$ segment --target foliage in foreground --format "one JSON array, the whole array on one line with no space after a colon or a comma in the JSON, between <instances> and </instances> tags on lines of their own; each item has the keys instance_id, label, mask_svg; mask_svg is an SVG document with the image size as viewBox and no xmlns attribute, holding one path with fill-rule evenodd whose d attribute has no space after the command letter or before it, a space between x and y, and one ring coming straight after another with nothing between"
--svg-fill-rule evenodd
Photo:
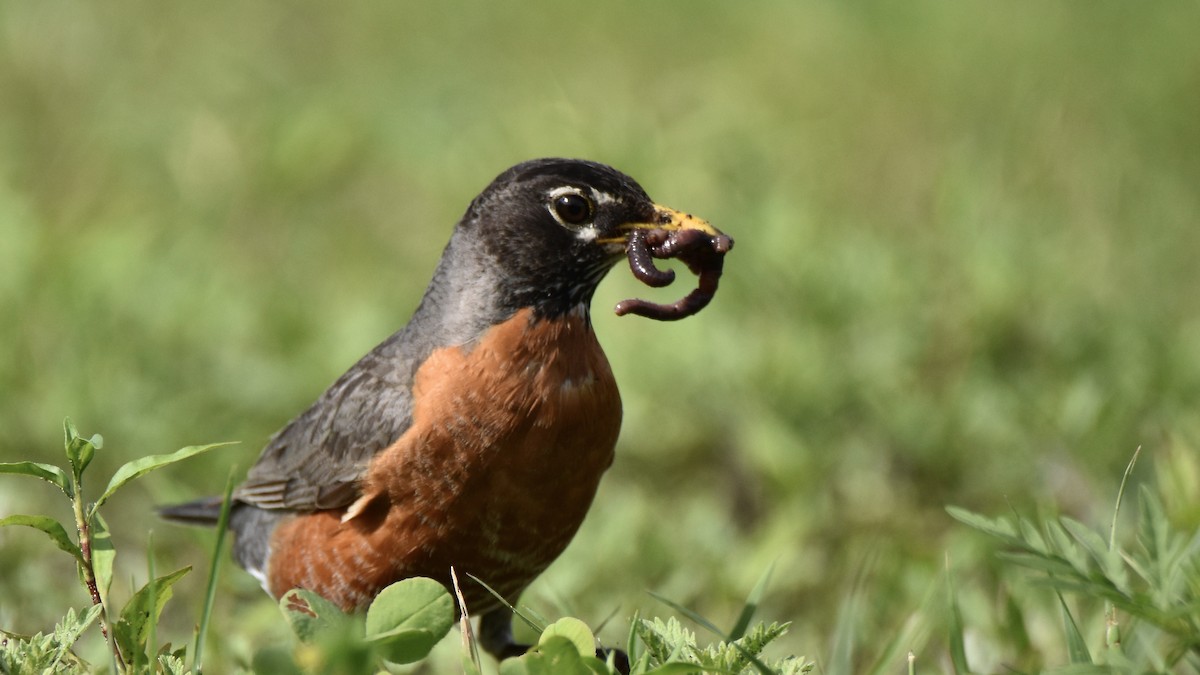
<instances>
[{"instance_id":1,"label":"foliage in foreground","mask_svg":"<svg viewBox=\"0 0 1200 675\"><path fill-rule=\"evenodd\" d=\"M191 567L155 577L152 550L149 559L149 581L118 609L109 594L116 554L108 526L98 510L112 495L130 481L153 470L224 445L191 446L170 454L149 456L128 462L117 470L94 503L84 498L83 477L103 439L98 435L83 440L69 420L64 423L68 470L49 464L29 462L0 463L0 473L34 476L58 486L71 502L75 520L75 537L59 522L49 516L13 515L0 519L0 526L23 525L42 531L77 563L80 581L94 603L81 613L70 607L52 633L26 636L0 632L0 673L92 672L96 669L71 650L83 634L97 625L109 648L109 668L116 673L201 673L203 648L215 595L216 573L223 547L232 482L228 484L214 549L206 603L202 609L190 657L186 646L173 649L170 643L159 644L156 633L161 614L172 593L171 588ZM270 647L258 650L250 667L259 673L357 673L422 660L449 633L459 613L451 595L439 582L424 578L412 578L393 584L380 593L363 616L347 615L318 595L298 588L281 597L280 609L301 642L293 649ZM769 669L758 657L766 645L786 632L786 625L757 626L745 633L751 612L763 593L764 582L757 586L729 640L698 648L695 637L674 619L647 621L634 618L627 650L633 658L632 674L663 675L690 672L757 673L791 675L812 667L804 659L788 658ZM541 637L526 655L503 662L500 675L617 673L614 656L599 660L594 633L580 620L568 617L538 628ZM483 673L466 609L460 614L464 638L464 669L470 673Z\"/></svg>"},{"instance_id":2,"label":"foliage in foreground","mask_svg":"<svg viewBox=\"0 0 1200 675\"><path fill-rule=\"evenodd\" d=\"M1037 573L1034 584L1053 593L1060 605L1069 664L1052 672L1070 673L1117 673L1200 672L1200 528L1188 532L1172 525L1157 494L1144 486L1139 493L1139 518L1131 547L1118 546L1117 527L1125 484L1123 480L1107 535L1066 516L1044 518L1035 523L1019 515L993 519L952 507L948 510L954 518L998 540L1006 548L999 557L1012 566ZM1104 631L1103 645L1093 650L1080 627L1084 622L1070 609L1064 595L1102 606ZM953 618L951 650L956 673L969 673L957 605L952 607ZM1126 481L1136 461L1136 454L1125 474Z\"/></svg>"},{"instance_id":3,"label":"foliage in foreground","mask_svg":"<svg viewBox=\"0 0 1200 675\"><path fill-rule=\"evenodd\" d=\"M439 582L424 578L410 578L391 585L378 596L364 617L346 616L332 604L311 592L293 589L279 603L302 645L294 653L284 649L264 650L255 658L254 671L264 673L341 672L352 673L390 663L412 663L423 659L450 630L457 615L463 637L462 668L467 675L481 675L484 671L467 611L458 612L451 595ZM625 650L629 658L631 675L665 675L706 672L736 675L797 675L811 670L813 664L802 657L787 657L768 665L760 658L767 645L787 632L787 624L758 624L743 634L764 585L760 584L746 604L746 611L727 639L700 647L694 634L674 618L646 620L634 616ZM512 607L518 618L538 630L538 640L523 656L507 659L499 665L499 675L615 675L620 672L617 655L600 644L585 622L570 616L546 624ZM700 617L694 617L719 635L720 631Z\"/></svg>"},{"instance_id":4,"label":"foliage in foreground","mask_svg":"<svg viewBox=\"0 0 1200 675\"><path fill-rule=\"evenodd\" d=\"M69 650L80 636L97 621L109 647L110 668L117 673L149 671L169 673L183 673L186 647L172 651L170 644L157 645L155 632L161 612L172 595L171 586L191 570L189 566L156 578L151 554L148 581L119 608L109 593L116 554L108 524L100 513L100 507L127 483L151 471L226 444L215 444L186 447L170 454L146 456L123 464L112 476L102 493L91 503L84 496L84 475L104 440L98 435L83 439L69 419L64 422L65 447L68 469L46 463L22 462L0 464L0 473L32 476L53 484L62 491L72 505L74 538L63 524L49 516L16 514L0 519L0 526L21 525L41 530L63 551L74 558L81 581L93 602L91 608L79 614L70 608L53 633L26 638L6 633L0 651L0 672L52 672L88 668ZM203 609L192 659L198 672L202 656L203 637L211 609L212 593ZM210 589L216 581L210 577Z\"/></svg>"},{"instance_id":5,"label":"foliage in foreground","mask_svg":"<svg viewBox=\"0 0 1200 675\"><path fill-rule=\"evenodd\" d=\"M1006 567L1037 572L1035 587L1047 590L1061 612L1066 664L1057 667L1005 665L1011 672L1106 673L1200 672L1200 528L1173 525L1157 492L1143 487L1139 494L1139 516L1130 546L1118 546L1117 525L1125 485L1123 481L1107 536L1067 516L1042 518L1036 522L1018 515L994 519L951 507L951 516L999 541L1006 549L999 555ZM108 646L108 669L116 673L199 673L228 512L230 481L213 556L207 597L190 650L159 642L156 627L173 585L190 567L157 577L150 552L147 583L119 606L109 594L115 556L109 528L98 509L126 483L148 472L219 446L196 446L132 461L119 468L94 503L84 499L83 476L103 439L82 439L68 420L65 425L67 468L30 462L0 463L0 473L35 476L56 486L71 500L75 535L56 519L35 515L13 515L0 519L0 526L21 525L41 530L77 563L80 582L94 602L84 611L69 608L51 633L26 636L0 632L0 673L92 672L96 668L71 651L83 634L99 629ZM281 598L280 609L299 640L295 646L260 648L249 667L259 673L359 673L422 660L450 632L457 618L463 635L462 668L469 675L485 673L466 611L438 581L415 577L391 585L378 596L365 615L346 615L315 593L295 589ZM796 675L814 670L814 663L802 657L766 658L763 650L787 632L788 623L750 623L767 587L768 571L750 594L734 626L726 632L680 605L659 597L667 606L719 638L705 645L677 618L632 619L625 647L632 675L723 673L742 675ZM604 650L587 624L571 616L544 623L513 607L516 616L538 631L539 639L527 653L499 664L499 675L612 675L619 672L615 652ZM956 675L971 673L958 599L951 587L948 661ZM1103 645L1090 645L1082 629L1089 617L1068 605L1067 596L1077 599L1077 607L1102 606ZM851 660L835 648L828 672L840 672ZM1024 625L1023 607L1006 608ZM916 672L916 656L909 654L909 673Z\"/></svg>"}]
</instances>

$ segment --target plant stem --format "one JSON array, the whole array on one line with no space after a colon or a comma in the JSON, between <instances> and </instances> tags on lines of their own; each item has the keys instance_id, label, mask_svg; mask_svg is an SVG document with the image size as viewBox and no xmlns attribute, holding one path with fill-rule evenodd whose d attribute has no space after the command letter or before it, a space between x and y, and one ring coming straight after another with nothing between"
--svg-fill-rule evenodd
<instances>
[{"instance_id":1,"label":"plant stem","mask_svg":"<svg viewBox=\"0 0 1200 675\"><path fill-rule=\"evenodd\" d=\"M1116 541L1116 534L1119 515L1124 493L1130 477L1142 448L1139 444L1127 465L1119 487L1110 528L1109 547L1110 555L1117 550ZM1116 606L1111 602L1106 602L1105 622L1106 626L1105 635L1106 646L1111 650L1121 650L1121 635Z\"/></svg>"},{"instance_id":2,"label":"plant stem","mask_svg":"<svg viewBox=\"0 0 1200 675\"><path fill-rule=\"evenodd\" d=\"M80 476L76 475L74 479L74 494L72 500L76 524L83 561L80 565L84 579L92 599L93 604L101 606L100 614L101 630L104 637L109 644L114 658L114 667L119 674L127 671L119 647L111 629L107 609L100 594L94 571L91 547L91 531L90 524L85 514L85 507L82 494Z\"/></svg>"}]
</instances>

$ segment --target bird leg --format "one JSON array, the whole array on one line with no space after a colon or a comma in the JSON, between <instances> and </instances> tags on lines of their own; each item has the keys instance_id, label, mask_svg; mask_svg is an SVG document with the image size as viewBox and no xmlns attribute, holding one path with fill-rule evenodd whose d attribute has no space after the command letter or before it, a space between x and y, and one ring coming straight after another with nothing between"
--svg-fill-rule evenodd
<instances>
[{"instance_id":1,"label":"bird leg","mask_svg":"<svg viewBox=\"0 0 1200 675\"><path fill-rule=\"evenodd\" d=\"M500 607L483 614L480 620L479 642L483 649L500 661L507 658L518 657L530 650L531 645L516 642L513 635L511 623L512 619L512 611L505 607ZM606 662L610 653L613 654L613 661L618 673L628 674L630 670L628 655L621 649L596 649L596 657Z\"/></svg>"},{"instance_id":2,"label":"bird leg","mask_svg":"<svg viewBox=\"0 0 1200 675\"><path fill-rule=\"evenodd\" d=\"M480 620L479 641L484 650L493 656L499 661L512 657L517 657L527 652L531 645L516 642L512 630L512 611L505 607L501 607L483 614Z\"/></svg>"}]
</instances>

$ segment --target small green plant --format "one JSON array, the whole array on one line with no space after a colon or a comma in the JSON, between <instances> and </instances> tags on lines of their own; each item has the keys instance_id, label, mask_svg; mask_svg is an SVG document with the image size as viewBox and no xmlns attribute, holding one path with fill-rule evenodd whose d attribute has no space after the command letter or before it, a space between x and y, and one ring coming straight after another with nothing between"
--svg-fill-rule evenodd
<instances>
[{"instance_id":1,"label":"small green plant","mask_svg":"<svg viewBox=\"0 0 1200 675\"><path fill-rule=\"evenodd\" d=\"M735 640L724 640L699 647L695 634L675 618L646 620L635 616L632 621L628 649L631 675L672 675L690 673L722 673L732 675L796 675L809 672L814 665L802 657L786 657L768 665L759 658L768 644L787 632L787 624L757 624L746 634ZM577 618L565 617L547 625L541 630L537 644L522 656L508 659L501 663L498 675L614 675L618 673L615 654L609 651L603 660L597 656L597 640L589 627ZM467 673L481 673L476 661L474 668L468 667Z\"/></svg>"},{"instance_id":2,"label":"small green plant","mask_svg":"<svg viewBox=\"0 0 1200 675\"><path fill-rule=\"evenodd\" d=\"M703 647L698 646L695 634L672 616L665 622L657 618L652 620L636 619L634 629L645 648L646 663L658 664L658 669L650 672L686 672L678 669L681 664L697 666L704 672L731 673L741 675L760 673L774 675L797 675L811 671L813 664L802 657L788 656L767 665L759 658L767 645L787 632L788 623L758 623L743 636L735 640L719 641ZM669 665L673 670L664 670Z\"/></svg>"},{"instance_id":3,"label":"small green plant","mask_svg":"<svg viewBox=\"0 0 1200 675\"><path fill-rule=\"evenodd\" d=\"M365 615L348 615L320 596L304 589L292 589L280 599L279 606L301 643L297 649L267 648L256 654L253 666L257 673L359 673L381 668L384 662L406 664L424 659L438 642L449 632L455 621L454 603L448 591L439 583L431 579L417 577L403 580L387 587L374 599Z\"/></svg>"},{"instance_id":4,"label":"small green plant","mask_svg":"<svg viewBox=\"0 0 1200 675\"><path fill-rule=\"evenodd\" d=\"M98 618L103 606L98 604L92 606L82 614L77 614L74 609L69 609L66 615L50 634L39 633L30 637L22 638L6 634L0 641L0 673L17 673L29 670L37 672L56 672L62 670L83 669L86 665L69 649Z\"/></svg>"},{"instance_id":5,"label":"small green plant","mask_svg":"<svg viewBox=\"0 0 1200 675\"><path fill-rule=\"evenodd\" d=\"M162 609L172 595L172 585L190 571L190 566L156 578L151 557L149 581L118 608L109 594L115 555L108 525L99 508L127 483L151 471L227 444L190 446L169 454L147 456L124 464L114 474L96 500L89 503L84 494L84 475L104 440L97 434L85 440L68 418L64 423L65 447L69 468L34 462L0 463L0 473L34 476L58 487L72 504L74 537L63 524L49 516L17 514L0 519L0 526L21 525L44 531L61 550L74 557L81 581L92 603L85 611L69 610L52 633L25 637L5 633L0 646L0 672L90 672L92 667L74 655L70 647L96 622L109 646L110 666L115 673L138 672L184 673L186 647L173 651L157 644L155 630ZM197 640L191 669L199 673L203 640ZM203 635L212 603L206 604L200 623ZM210 589L215 583L215 577L210 577Z\"/></svg>"},{"instance_id":6,"label":"small green plant","mask_svg":"<svg viewBox=\"0 0 1200 675\"><path fill-rule=\"evenodd\" d=\"M726 634L702 616L668 599L652 594L659 600L719 637L721 641L700 647L695 634L683 626L676 618L645 620L636 615L632 618L626 648L630 675L668 675L688 673L725 673L733 675L792 675L809 672L814 664L802 657L787 657L767 666L760 658L767 645L787 632L788 624L750 625L773 571L768 568L751 592L731 630ZM538 641L524 656L506 659L500 666L499 675L547 675L561 673L612 675L619 673L615 651L602 649L587 623L573 617L564 617L548 625L509 605L516 617L540 633ZM464 652L464 671L470 675L477 675L482 672L463 608ZM475 579L506 605L506 601L482 581Z\"/></svg>"},{"instance_id":7,"label":"small green plant","mask_svg":"<svg viewBox=\"0 0 1200 675\"><path fill-rule=\"evenodd\" d=\"M417 577L391 584L372 602L365 616L345 614L330 602L307 590L291 590L280 600L280 607L301 643L293 651L282 647L264 649L257 654L252 668L259 673L357 673L386 667L386 662L405 664L422 660L449 631L458 615L463 637L462 670L469 675L481 675L484 671L461 594L457 613L450 593L438 581ZM686 673L723 673L733 675L797 675L811 671L813 664L803 658L787 657L768 665L759 658L767 645L787 632L787 624L749 625L765 586L765 575L747 602L730 635L713 644L699 646L695 635L675 618L644 620L636 616L632 619L627 647L631 675L682 675ZM601 649L592 629L579 619L566 616L548 624L510 605L516 617L539 632L538 640L525 654L504 660L499 666L499 675L618 675L617 653ZM713 625L689 610L663 600L712 632L721 633Z\"/></svg>"},{"instance_id":8,"label":"small green plant","mask_svg":"<svg viewBox=\"0 0 1200 675\"><path fill-rule=\"evenodd\" d=\"M1033 582L1054 592L1061 610L1068 664L1062 672L1144 673L1173 671L1186 666L1189 672L1200 671L1200 528L1185 532L1173 526L1164 511L1160 497L1147 486L1139 491L1139 518L1131 547L1118 546L1117 517L1135 454L1122 482L1107 535L1066 516L1046 518L1037 524L1019 515L993 519L950 506L949 511L952 517L1000 541L1007 549L998 555L1009 564L1039 573ZM1068 594L1099 601L1104 608L1104 644L1090 646L1063 597ZM956 673L970 672L962 645L962 622L954 621L950 644ZM957 606L952 604L952 613L957 618Z\"/></svg>"}]
</instances>

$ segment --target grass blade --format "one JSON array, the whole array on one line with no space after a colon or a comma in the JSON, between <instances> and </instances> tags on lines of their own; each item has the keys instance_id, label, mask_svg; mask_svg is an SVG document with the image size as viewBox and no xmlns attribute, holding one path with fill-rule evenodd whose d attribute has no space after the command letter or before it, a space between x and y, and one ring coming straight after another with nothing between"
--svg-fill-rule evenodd
<instances>
[{"instance_id":1,"label":"grass blade","mask_svg":"<svg viewBox=\"0 0 1200 675\"><path fill-rule=\"evenodd\" d=\"M705 618L692 610L681 605L672 600L652 591L646 591L654 598L682 614L694 623L703 627L724 640L728 640L728 636L724 634L721 630Z\"/></svg>"},{"instance_id":2,"label":"grass blade","mask_svg":"<svg viewBox=\"0 0 1200 675\"><path fill-rule=\"evenodd\" d=\"M763 573L747 598L742 610L729 635L729 640L737 640L744 636L761 601L774 570L774 562Z\"/></svg>"},{"instance_id":3,"label":"grass blade","mask_svg":"<svg viewBox=\"0 0 1200 675\"><path fill-rule=\"evenodd\" d=\"M203 648L215 600L220 566L224 549L225 536L228 529L236 469L231 469L223 497L222 508L218 519L216 539L211 558L205 598L196 635L196 640L193 652L193 670L198 675L203 671Z\"/></svg>"},{"instance_id":4,"label":"grass blade","mask_svg":"<svg viewBox=\"0 0 1200 675\"><path fill-rule=\"evenodd\" d=\"M839 607L834 631L828 673L848 673L855 672L853 668L853 650L857 640L857 631L856 626L860 625L860 616L867 578L878 559L878 549L872 548L864 557L856 573L850 589Z\"/></svg>"},{"instance_id":5,"label":"grass blade","mask_svg":"<svg viewBox=\"0 0 1200 675\"><path fill-rule=\"evenodd\" d=\"M539 634L545 629L545 624L540 625L531 618L525 613L520 611L510 603L501 595L490 586L477 577L469 573L466 575L479 584L492 595L496 598L518 618L534 631Z\"/></svg>"},{"instance_id":6,"label":"grass blade","mask_svg":"<svg viewBox=\"0 0 1200 675\"><path fill-rule=\"evenodd\" d=\"M470 618L466 604L455 569L451 567L450 571L454 593L457 600L460 612L460 630L462 638L464 672L470 675L479 675L482 671L481 662L477 642L470 622Z\"/></svg>"},{"instance_id":7,"label":"grass blade","mask_svg":"<svg viewBox=\"0 0 1200 675\"><path fill-rule=\"evenodd\" d=\"M633 615L630 621L625 650L631 665L638 664L641 651L639 641L637 637L637 628L641 619L639 610L635 610Z\"/></svg>"},{"instance_id":8,"label":"grass blade","mask_svg":"<svg viewBox=\"0 0 1200 675\"><path fill-rule=\"evenodd\" d=\"M947 555L946 565L947 585L949 594L950 610L949 618L950 624L949 647L952 666L956 675L967 675L970 671L965 651L964 629L961 610L958 600L952 571L949 564L949 559Z\"/></svg>"},{"instance_id":9,"label":"grass blade","mask_svg":"<svg viewBox=\"0 0 1200 675\"><path fill-rule=\"evenodd\" d=\"M147 670L151 673L158 672L155 665L157 649L157 616L156 618L148 623L148 634L145 646L145 656L147 660ZM153 530L147 536L147 555L148 579L156 579L155 562L153 552ZM157 588L151 584L148 606L153 607L157 606ZM136 650L134 654L135 664L141 654Z\"/></svg>"},{"instance_id":10,"label":"grass blade","mask_svg":"<svg viewBox=\"0 0 1200 675\"><path fill-rule=\"evenodd\" d=\"M1118 518L1124 494L1130 477L1142 449L1142 446L1138 445L1126 468L1120 484L1114 508L1113 516L1110 528L1109 551L1115 550L1116 546L1116 534L1118 522Z\"/></svg>"},{"instance_id":11,"label":"grass blade","mask_svg":"<svg viewBox=\"0 0 1200 675\"><path fill-rule=\"evenodd\" d=\"M860 609L861 600L859 591L856 587L843 601L838 611L833 637L833 643L826 672L831 673L852 673L852 652L856 637L855 623Z\"/></svg>"},{"instance_id":12,"label":"grass blade","mask_svg":"<svg viewBox=\"0 0 1200 675\"><path fill-rule=\"evenodd\" d=\"M1072 615L1061 594L1056 593L1063 611L1064 629L1066 634L1069 660L1071 664L1084 664L1091 665L1093 662L1085 641Z\"/></svg>"}]
</instances>

